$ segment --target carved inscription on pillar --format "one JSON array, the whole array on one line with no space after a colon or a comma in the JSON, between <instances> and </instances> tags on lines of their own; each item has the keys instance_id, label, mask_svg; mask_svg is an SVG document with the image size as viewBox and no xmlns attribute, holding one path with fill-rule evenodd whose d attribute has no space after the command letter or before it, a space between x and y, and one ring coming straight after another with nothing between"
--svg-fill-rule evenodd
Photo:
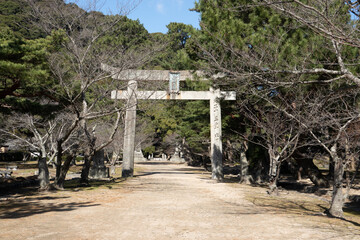
<instances>
[{"instance_id":1,"label":"carved inscription on pillar","mask_svg":"<svg viewBox=\"0 0 360 240\"><path fill-rule=\"evenodd\" d=\"M220 108L219 99L215 99L214 104L213 112L214 116L214 128L213 128L215 133L214 136L216 141L219 141L221 138L221 122L220 115L221 117Z\"/></svg>"},{"instance_id":2,"label":"carved inscription on pillar","mask_svg":"<svg viewBox=\"0 0 360 240\"><path fill-rule=\"evenodd\" d=\"M222 151L221 128L221 113L220 100L221 94L219 89L216 90L210 89L211 94L210 101L210 116L211 138L211 152L212 174L212 178L219 181L223 181L222 155Z\"/></svg>"},{"instance_id":3,"label":"carved inscription on pillar","mask_svg":"<svg viewBox=\"0 0 360 240\"><path fill-rule=\"evenodd\" d=\"M180 77L180 73L176 72L170 72L169 75L169 92L173 94L176 93L178 93L180 91L179 87L180 87L179 83Z\"/></svg>"}]
</instances>

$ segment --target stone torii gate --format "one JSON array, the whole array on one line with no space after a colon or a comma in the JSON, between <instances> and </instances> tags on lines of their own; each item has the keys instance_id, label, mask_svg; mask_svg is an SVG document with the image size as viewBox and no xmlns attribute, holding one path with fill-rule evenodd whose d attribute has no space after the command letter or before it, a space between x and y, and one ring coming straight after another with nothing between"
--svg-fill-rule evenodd
<instances>
[{"instance_id":1,"label":"stone torii gate","mask_svg":"<svg viewBox=\"0 0 360 240\"><path fill-rule=\"evenodd\" d=\"M126 91L118 90L111 91L111 99L127 99L125 122L123 153L122 177L126 177L133 176L134 164L135 138L136 112L137 100L210 100L210 120L211 142L211 154L212 178L222 182L223 178L222 153L222 148L221 111L220 100L236 100L236 92L232 91L222 91L212 88L208 91L179 91L179 81L184 81L187 79L193 80L193 74L189 71L179 71L175 72L159 70L121 70L106 65L102 65L103 70L111 73L113 79L128 81L128 86ZM151 81L151 80L160 81L169 81L169 91L137 91L137 82L142 80ZM202 75L200 71L194 74Z\"/></svg>"}]
</instances>

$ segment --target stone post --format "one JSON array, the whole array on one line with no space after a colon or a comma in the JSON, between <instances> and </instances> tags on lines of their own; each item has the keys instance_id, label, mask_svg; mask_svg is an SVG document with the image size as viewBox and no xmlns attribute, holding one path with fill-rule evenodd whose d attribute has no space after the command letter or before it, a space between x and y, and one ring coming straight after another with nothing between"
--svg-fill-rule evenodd
<instances>
[{"instance_id":1,"label":"stone post","mask_svg":"<svg viewBox=\"0 0 360 240\"><path fill-rule=\"evenodd\" d=\"M122 177L132 177L134 170L134 161L135 141L135 137L136 115L136 109L137 101L135 93L137 89L137 82L132 80L133 81L129 81L127 90L128 94L128 99L125 120L124 140L123 151L122 175Z\"/></svg>"},{"instance_id":2,"label":"stone post","mask_svg":"<svg viewBox=\"0 0 360 240\"><path fill-rule=\"evenodd\" d=\"M219 181L223 181L223 176L222 153L222 134L221 113L220 100L221 94L219 89L215 90L212 88L210 88L211 95L210 100L210 121L211 143L211 153L212 175L212 179Z\"/></svg>"},{"instance_id":3,"label":"stone post","mask_svg":"<svg viewBox=\"0 0 360 240\"><path fill-rule=\"evenodd\" d=\"M105 166L104 159L105 161L105 156L103 148L102 150L98 151L96 151L93 157L93 165L90 169L90 174L89 172L90 177L95 179L108 178L109 176L109 168Z\"/></svg>"},{"instance_id":4,"label":"stone post","mask_svg":"<svg viewBox=\"0 0 360 240\"><path fill-rule=\"evenodd\" d=\"M148 160L145 158L141 149L141 146L137 145L139 146L135 147L134 157L134 161L135 163L138 162L144 162Z\"/></svg>"}]
</instances>

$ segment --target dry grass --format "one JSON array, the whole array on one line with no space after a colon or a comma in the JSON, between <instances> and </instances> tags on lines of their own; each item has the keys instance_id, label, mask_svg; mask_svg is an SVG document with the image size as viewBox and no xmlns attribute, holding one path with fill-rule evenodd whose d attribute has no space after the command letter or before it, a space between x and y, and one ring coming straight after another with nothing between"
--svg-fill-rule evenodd
<instances>
[{"instance_id":1,"label":"dry grass","mask_svg":"<svg viewBox=\"0 0 360 240\"><path fill-rule=\"evenodd\" d=\"M268 213L276 215L289 215L297 219L304 224L312 225L315 223L317 227L336 229L337 231L342 232L350 231L354 234L360 236L360 211L354 211L344 208L345 216L346 220L342 219L332 218L326 215L325 211L330 207L330 202L325 198L317 196L314 194L302 193L295 191L288 191L284 190L277 196L267 194L267 189L263 187L255 187L243 185L238 186L234 186L242 189L241 190L245 192L246 199L251 202L257 207L261 209L264 213Z\"/></svg>"}]
</instances>

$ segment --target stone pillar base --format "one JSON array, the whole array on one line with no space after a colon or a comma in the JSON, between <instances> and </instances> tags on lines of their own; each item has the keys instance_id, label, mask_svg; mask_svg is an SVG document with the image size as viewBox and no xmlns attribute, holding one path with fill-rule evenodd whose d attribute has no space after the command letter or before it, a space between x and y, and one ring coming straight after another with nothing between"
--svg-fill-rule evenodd
<instances>
[{"instance_id":1,"label":"stone pillar base","mask_svg":"<svg viewBox=\"0 0 360 240\"><path fill-rule=\"evenodd\" d=\"M107 167L94 167L90 168L90 170L89 177L93 179L109 178L110 174L109 176L109 168Z\"/></svg>"},{"instance_id":2,"label":"stone pillar base","mask_svg":"<svg viewBox=\"0 0 360 240\"><path fill-rule=\"evenodd\" d=\"M177 163L185 163L185 159L178 156L173 156L170 158L170 162Z\"/></svg>"},{"instance_id":3,"label":"stone pillar base","mask_svg":"<svg viewBox=\"0 0 360 240\"><path fill-rule=\"evenodd\" d=\"M145 162L149 160L147 159L143 156L143 154L141 150L140 149L139 151L135 151L134 154L134 162Z\"/></svg>"}]
</instances>

